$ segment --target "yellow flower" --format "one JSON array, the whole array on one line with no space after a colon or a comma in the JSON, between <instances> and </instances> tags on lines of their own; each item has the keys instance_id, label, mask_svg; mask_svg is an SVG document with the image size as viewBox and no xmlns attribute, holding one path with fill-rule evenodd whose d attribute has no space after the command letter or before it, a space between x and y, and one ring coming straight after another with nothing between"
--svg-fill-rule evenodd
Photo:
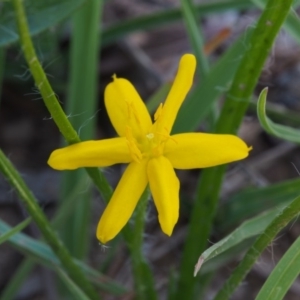
<instances>
[{"instance_id":1,"label":"yellow flower","mask_svg":"<svg viewBox=\"0 0 300 300\"><path fill-rule=\"evenodd\" d=\"M249 149L245 143L236 136L224 134L188 133L169 136L178 111L192 84L196 65L195 56L186 53L181 59L176 77L171 90L164 104L159 106L155 114L153 123L144 103L131 83L125 79L114 76L112 81L105 89L105 105L111 121L119 137L97 141L86 141L56 150L51 155L48 162L52 168L60 170L70 170L82 167L104 167L119 163L129 163L112 196L99 222L97 230L97 238L104 244L116 236L130 218L143 191L149 183L152 194L158 213L159 221L163 232L170 236L178 219L179 207L179 181L173 169L185 169L210 167L242 159L248 156Z\"/></svg>"}]
</instances>

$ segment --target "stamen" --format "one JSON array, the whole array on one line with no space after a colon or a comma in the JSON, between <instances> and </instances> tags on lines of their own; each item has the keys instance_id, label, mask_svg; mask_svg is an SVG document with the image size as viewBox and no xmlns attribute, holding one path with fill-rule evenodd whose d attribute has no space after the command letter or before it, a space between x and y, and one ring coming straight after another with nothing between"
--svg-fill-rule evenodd
<instances>
[{"instance_id":1,"label":"stamen","mask_svg":"<svg viewBox=\"0 0 300 300\"><path fill-rule=\"evenodd\" d=\"M168 140L170 139L177 144L179 143L173 138L173 137L166 133L166 134L164 133L156 132L156 135L160 136L165 140L160 141L163 143L164 143Z\"/></svg>"},{"instance_id":2,"label":"stamen","mask_svg":"<svg viewBox=\"0 0 300 300\"><path fill-rule=\"evenodd\" d=\"M163 109L163 105L161 102L160 104L156 111L154 115L154 121L158 120L158 118L162 115Z\"/></svg>"},{"instance_id":3,"label":"stamen","mask_svg":"<svg viewBox=\"0 0 300 300\"><path fill-rule=\"evenodd\" d=\"M128 113L127 111L128 115L128 116L129 121L132 117L132 114L133 116L136 120L138 124L140 124L140 120L137 112L135 107L134 107L133 103L128 101L125 98L125 101L127 105Z\"/></svg>"},{"instance_id":4,"label":"stamen","mask_svg":"<svg viewBox=\"0 0 300 300\"><path fill-rule=\"evenodd\" d=\"M143 158L142 154L140 150L137 146L136 141L133 136L130 127L126 127L126 133L125 133L127 141L127 145L128 145L131 156L133 160L139 163L142 159Z\"/></svg>"}]
</instances>

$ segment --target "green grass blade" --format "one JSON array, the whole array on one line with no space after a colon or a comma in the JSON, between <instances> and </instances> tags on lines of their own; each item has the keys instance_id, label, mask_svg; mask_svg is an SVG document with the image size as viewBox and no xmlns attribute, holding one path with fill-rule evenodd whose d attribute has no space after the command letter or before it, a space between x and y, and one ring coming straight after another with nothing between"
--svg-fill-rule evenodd
<instances>
[{"instance_id":1,"label":"green grass blade","mask_svg":"<svg viewBox=\"0 0 300 300\"><path fill-rule=\"evenodd\" d=\"M300 206L300 195L287 206L283 210L271 223L259 237L247 252L242 260L226 282L215 298L215 300L227 300L242 281L245 277L258 258L262 252L283 228L299 214Z\"/></svg>"},{"instance_id":2,"label":"green grass blade","mask_svg":"<svg viewBox=\"0 0 300 300\"><path fill-rule=\"evenodd\" d=\"M51 249L49 246L26 235L20 232L10 237L8 241L12 246L16 248L23 253L38 262L43 264L52 269L61 268L62 265L55 253ZM114 282L107 277L98 272L87 265L81 261L74 259L74 261L78 266L94 284L104 291L106 291L115 295L120 295L125 293L127 290L120 285ZM12 228L0 219L0 232L4 233L10 231Z\"/></svg>"},{"instance_id":3,"label":"green grass blade","mask_svg":"<svg viewBox=\"0 0 300 300\"><path fill-rule=\"evenodd\" d=\"M197 70L199 75L201 79L205 78L209 70L209 66L207 58L204 52L204 43L202 34L199 27L197 23L195 9L192 0L180 0L182 11L184 21L193 50L197 60Z\"/></svg>"},{"instance_id":4,"label":"green grass blade","mask_svg":"<svg viewBox=\"0 0 300 300\"><path fill-rule=\"evenodd\" d=\"M29 274L32 270L35 265L34 261L30 259L25 258L22 262L18 267L17 271L13 273L15 274L14 275L2 290L0 296L0 300L10 300L15 298L16 294L23 283L28 277Z\"/></svg>"},{"instance_id":5,"label":"green grass blade","mask_svg":"<svg viewBox=\"0 0 300 300\"><path fill-rule=\"evenodd\" d=\"M123 21L107 28L103 32L103 44L107 44L112 42L120 38L129 33L140 30L144 30L153 28L167 24L171 22L177 21L182 18L181 9L172 9L164 11L158 13L133 19L127 21ZM245 9L253 7L253 4L248 0L220 0L218 1L211 1L195 5L195 10L197 15L202 16L212 13L220 12L231 9Z\"/></svg>"},{"instance_id":6,"label":"green grass blade","mask_svg":"<svg viewBox=\"0 0 300 300\"><path fill-rule=\"evenodd\" d=\"M270 0L268 3L250 37L247 52L246 50L240 62L231 86L227 94L225 102L219 119L216 126L216 133L235 133L240 125L247 108L256 84L266 59L272 46L276 36L279 31L292 4L292 0ZM200 253L204 251L210 234L219 196L219 192L226 166L222 166L207 169L203 171L197 191L197 198L193 208L183 257L181 262L180 277L176 299L180 300L185 298L192 299L194 295L195 286L198 284L196 279L191 280L190 276L193 272L194 265ZM273 25L268 27L269 22ZM194 242L197 237L197 243Z\"/></svg>"},{"instance_id":7,"label":"green grass blade","mask_svg":"<svg viewBox=\"0 0 300 300\"><path fill-rule=\"evenodd\" d=\"M75 13L72 21L73 29L70 52L70 74L68 99L66 107L66 113L75 117L70 119L71 123L80 136L81 140L90 140L95 138L95 129L96 121L95 114L97 106L97 90L98 78L97 74L99 64L100 34L99 21L101 17L103 1L93 0L85 4L82 9ZM65 219L65 223L62 227L62 232L63 240L73 256L80 258L84 258L89 248L89 235L91 204L91 188L86 188L74 197L73 201L78 203L77 208L71 216ZM85 176L85 172L81 169L70 172L63 172L63 176L61 190L61 199L65 199L80 182Z\"/></svg>"},{"instance_id":8,"label":"green grass blade","mask_svg":"<svg viewBox=\"0 0 300 300\"><path fill-rule=\"evenodd\" d=\"M218 256L236 246L244 241L257 236L262 233L278 214L280 212L279 207L268 212L248 220L243 223L236 229L231 233L221 240L210 247L202 253L198 260L198 263L195 268L194 277L197 274L203 264L213 258Z\"/></svg>"},{"instance_id":9,"label":"green grass blade","mask_svg":"<svg viewBox=\"0 0 300 300\"><path fill-rule=\"evenodd\" d=\"M263 89L259 96L258 102L257 105L257 113L260 123L264 130L270 134L282 139L285 140L299 144L300 144L300 130L295 129L290 127L274 123L267 117L266 112L266 100L268 89L266 88L264 89Z\"/></svg>"},{"instance_id":10,"label":"green grass blade","mask_svg":"<svg viewBox=\"0 0 300 300\"><path fill-rule=\"evenodd\" d=\"M73 28L70 52L70 73L68 93L68 97L66 107L67 114L76 115L70 120L73 126L83 140L91 139L95 137L95 128L96 120L95 113L97 110L97 88L99 83L98 79L99 57L99 53L101 45L101 39L99 23L102 13L103 0L92 0L85 4L79 11L75 13L72 19Z\"/></svg>"},{"instance_id":11,"label":"green grass blade","mask_svg":"<svg viewBox=\"0 0 300 300\"><path fill-rule=\"evenodd\" d=\"M300 237L299 237L288 250L283 257L276 266L267 280L264 284L259 293L255 299L258 300L279 300L283 299L286 293L299 274L300 272Z\"/></svg>"},{"instance_id":12,"label":"green grass blade","mask_svg":"<svg viewBox=\"0 0 300 300\"><path fill-rule=\"evenodd\" d=\"M61 21L70 15L88 0L50 0L44 1L28 0L24 2L28 11L29 27L31 35L36 35L48 28L53 26L57 23ZM15 24L14 17L13 7L11 1L5 1L1 3L0 25L0 47L2 47L17 41L19 37L17 29Z\"/></svg>"},{"instance_id":13,"label":"green grass blade","mask_svg":"<svg viewBox=\"0 0 300 300\"><path fill-rule=\"evenodd\" d=\"M300 179L297 178L271 185L271 186L256 188L249 188L238 193L228 200L225 204L221 205L216 219L220 229L224 232L240 223L247 218L253 217L259 213L273 208L286 202L296 197L299 193Z\"/></svg>"},{"instance_id":14,"label":"green grass blade","mask_svg":"<svg viewBox=\"0 0 300 300\"><path fill-rule=\"evenodd\" d=\"M25 228L31 223L32 219L30 217L20 223L14 227L9 231L4 234L0 234L0 245L5 242L12 236L17 233L21 231Z\"/></svg>"}]
</instances>

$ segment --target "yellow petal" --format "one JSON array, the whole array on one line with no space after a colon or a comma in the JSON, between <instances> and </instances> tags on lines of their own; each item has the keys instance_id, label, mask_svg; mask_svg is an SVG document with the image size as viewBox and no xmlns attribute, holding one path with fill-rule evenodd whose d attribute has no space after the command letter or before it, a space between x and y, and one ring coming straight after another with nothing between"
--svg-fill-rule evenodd
<instances>
[{"instance_id":1,"label":"yellow petal","mask_svg":"<svg viewBox=\"0 0 300 300\"><path fill-rule=\"evenodd\" d=\"M103 167L108 166L119 163L127 163L131 161L131 157L127 143L126 138L111 138L113 139L108 139L96 141L90 141L82 142L68 146L64 148L58 149L52 152L48 161L48 164L53 168L59 170L71 170L76 169L82 167Z\"/></svg>"},{"instance_id":2,"label":"yellow petal","mask_svg":"<svg viewBox=\"0 0 300 300\"><path fill-rule=\"evenodd\" d=\"M248 156L249 150L250 150L243 140L238 137L233 135L223 134L190 133L189 133L173 135L167 142L164 149L164 154L171 162L174 168L182 169L203 168L210 167L235 161L240 160Z\"/></svg>"},{"instance_id":3,"label":"yellow petal","mask_svg":"<svg viewBox=\"0 0 300 300\"><path fill-rule=\"evenodd\" d=\"M161 116L157 121L159 124L159 130L163 133L169 134L170 133L180 107L185 98L193 83L193 79L196 66L196 60L193 54L186 54L182 56L180 61L177 74L174 81L171 89L165 102Z\"/></svg>"},{"instance_id":4,"label":"yellow petal","mask_svg":"<svg viewBox=\"0 0 300 300\"><path fill-rule=\"evenodd\" d=\"M136 139L147 134L152 124L150 116L144 103L141 99L139 95L134 87L128 80L121 78L116 78L114 75L113 81L106 87L104 96L105 100L105 105L110 119L113 125L119 136L125 136L126 132L126 127L130 127L133 135Z\"/></svg>"},{"instance_id":5,"label":"yellow petal","mask_svg":"<svg viewBox=\"0 0 300 300\"><path fill-rule=\"evenodd\" d=\"M118 185L99 222L97 230L97 237L100 242L104 244L115 237L129 220L134 210L139 199L146 187L148 182L146 172L146 161L142 161L141 163L132 162L125 171Z\"/></svg>"},{"instance_id":6,"label":"yellow petal","mask_svg":"<svg viewBox=\"0 0 300 300\"><path fill-rule=\"evenodd\" d=\"M148 163L147 171L149 182L150 187L156 207L158 211L158 216L162 231L166 234L170 236L172 233L174 227L178 220L179 212L179 181L169 160L163 156L151 159Z\"/></svg>"}]
</instances>

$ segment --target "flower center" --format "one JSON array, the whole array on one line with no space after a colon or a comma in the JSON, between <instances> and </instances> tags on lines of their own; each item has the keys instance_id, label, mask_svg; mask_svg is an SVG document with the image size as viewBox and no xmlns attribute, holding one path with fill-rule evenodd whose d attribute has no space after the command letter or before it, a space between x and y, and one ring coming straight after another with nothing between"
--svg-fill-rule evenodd
<instances>
[{"instance_id":1,"label":"flower center","mask_svg":"<svg viewBox=\"0 0 300 300\"><path fill-rule=\"evenodd\" d=\"M155 157L157 157L163 154L164 146L165 143L168 138L163 136L158 133L151 132L146 134L146 135L137 140L132 135L130 128L128 127L126 132L126 136L130 152L132 157L134 161L140 162L143 159L149 159Z\"/></svg>"}]
</instances>

